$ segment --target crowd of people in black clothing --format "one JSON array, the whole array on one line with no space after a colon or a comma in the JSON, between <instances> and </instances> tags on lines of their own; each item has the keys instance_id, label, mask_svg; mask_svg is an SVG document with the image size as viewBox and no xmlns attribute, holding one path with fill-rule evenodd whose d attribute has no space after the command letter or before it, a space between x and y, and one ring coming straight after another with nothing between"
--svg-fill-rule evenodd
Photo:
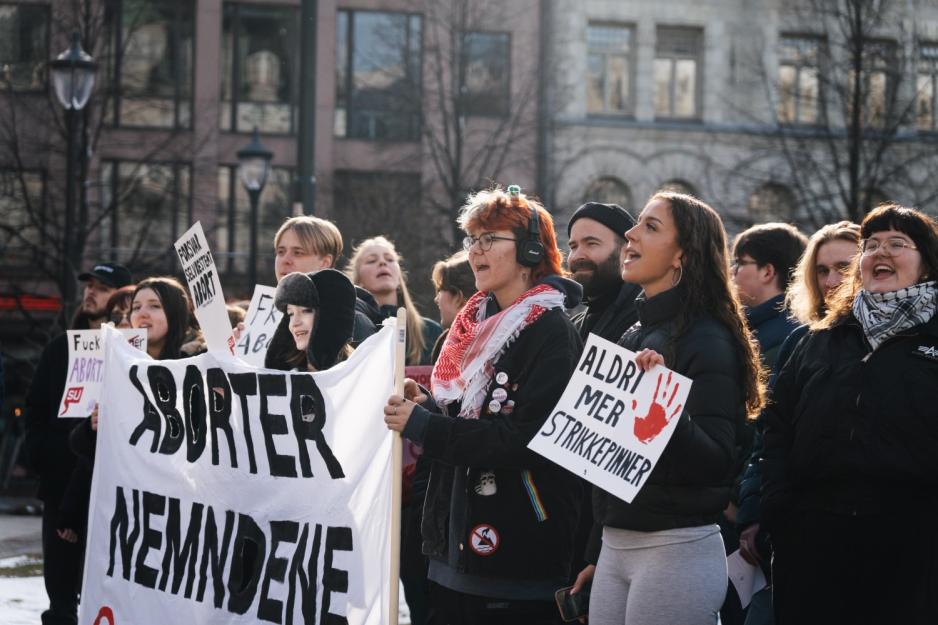
<instances>
[{"instance_id":1,"label":"crowd of people in black clothing","mask_svg":"<svg viewBox=\"0 0 938 625\"><path fill-rule=\"evenodd\" d=\"M266 368L320 372L343 360L401 306L407 309L407 364L433 366L430 385L406 381L404 394L388 397L383 422L423 451L409 477L403 505L401 577L414 625L562 623L554 593L561 588L585 598L580 619L597 625L909 624L938 623L938 535L931 526L938 510L938 288L938 223L915 209L885 203L857 223L831 223L807 238L790 224L754 225L729 241L718 212L695 197L666 191L654 194L636 217L614 204L588 202L572 213L564 262L550 212L515 186L470 194L459 214L463 251L437 263L432 272L441 324L420 315L409 293L395 245L382 235L359 243L344 272L334 268L344 252L341 234L331 221L306 216L288 219L275 236L276 306L284 314L267 352ZM628 504L526 448L560 398L590 332L633 351L642 370L661 364L694 381L672 436L643 489ZM27 398L25 459L40 477L45 582L51 605L41 618L45 625L75 623L98 415L78 421L56 417L69 354L64 335L52 340L42 354ZM155 359L187 358L206 350L186 290L174 277L151 277L135 283L125 266L103 262L79 277L86 287L73 329L98 328L104 323L147 329L149 356ZM737 550L747 562L763 569L769 586L741 601L727 580L727 555ZM230 305L231 322L238 334L244 310Z\"/></svg>"}]
</instances>

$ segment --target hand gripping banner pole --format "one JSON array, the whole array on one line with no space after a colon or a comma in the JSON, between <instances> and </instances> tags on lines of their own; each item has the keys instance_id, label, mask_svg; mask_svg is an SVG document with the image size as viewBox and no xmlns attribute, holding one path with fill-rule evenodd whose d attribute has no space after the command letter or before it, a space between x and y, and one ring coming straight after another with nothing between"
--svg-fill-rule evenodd
<instances>
[{"instance_id":1,"label":"hand gripping banner pole","mask_svg":"<svg viewBox=\"0 0 938 625\"><path fill-rule=\"evenodd\" d=\"M402 438L400 432L393 432L392 445L392 462L391 475L392 491L390 537L390 560L389 625L398 625L399 613L400 559L402 489ZM406 310L402 307L397 310L394 374L395 393L400 396L404 396L404 380L406 345Z\"/></svg>"}]
</instances>

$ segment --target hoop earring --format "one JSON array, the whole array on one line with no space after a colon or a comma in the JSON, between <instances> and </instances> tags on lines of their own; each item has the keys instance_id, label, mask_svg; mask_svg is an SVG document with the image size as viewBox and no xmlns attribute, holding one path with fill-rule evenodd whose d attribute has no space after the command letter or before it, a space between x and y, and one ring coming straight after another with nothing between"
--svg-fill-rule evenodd
<instances>
[{"instance_id":1,"label":"hoop earring","mask_svg":"<svg viewBox=\"0 0 938 625\"><path fill-rule=\"evenodd\" d=\"M683 266L681 263L678 268L675 272L676 278L672 277L672 288L677 286L681 282L683 275Z\"/></svg>"}]
</instances>

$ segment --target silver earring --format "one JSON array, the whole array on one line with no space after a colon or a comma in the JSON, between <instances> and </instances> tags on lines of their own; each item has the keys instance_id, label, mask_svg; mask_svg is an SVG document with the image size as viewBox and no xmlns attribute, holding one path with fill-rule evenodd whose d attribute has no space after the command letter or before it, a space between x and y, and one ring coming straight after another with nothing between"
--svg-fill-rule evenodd
<instances>
[{"instance_id":1,"label":"silver earring","mask_svg":"<svg viewBox=\"0 0 938 625\"><path fill-rule=\"evenodd\" d=\"M676 277L672 277L672 288L678 285L682 279L683 275L683 266L682 263L674 273Z\"/></svg>"}]
</instances>

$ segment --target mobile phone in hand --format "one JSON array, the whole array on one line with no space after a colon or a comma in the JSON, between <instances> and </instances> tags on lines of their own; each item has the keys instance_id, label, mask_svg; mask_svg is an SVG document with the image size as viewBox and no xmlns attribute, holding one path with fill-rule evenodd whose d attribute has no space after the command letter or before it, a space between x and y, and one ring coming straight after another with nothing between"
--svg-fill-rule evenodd
<instances>
[{"instance_id":1,"label":"mobile phone in hand","mask_svg":"<svg viewBox=\"0 0 938 625\"><path fill-rule=\"evenodd\" d=\"M555 599L562 618L565 622L573 621L588 614L590 593L588 588L581 589L580 592L571 595L570 592L573 586L558 589L555 593Z\"/></svg>"}]
</instances>

